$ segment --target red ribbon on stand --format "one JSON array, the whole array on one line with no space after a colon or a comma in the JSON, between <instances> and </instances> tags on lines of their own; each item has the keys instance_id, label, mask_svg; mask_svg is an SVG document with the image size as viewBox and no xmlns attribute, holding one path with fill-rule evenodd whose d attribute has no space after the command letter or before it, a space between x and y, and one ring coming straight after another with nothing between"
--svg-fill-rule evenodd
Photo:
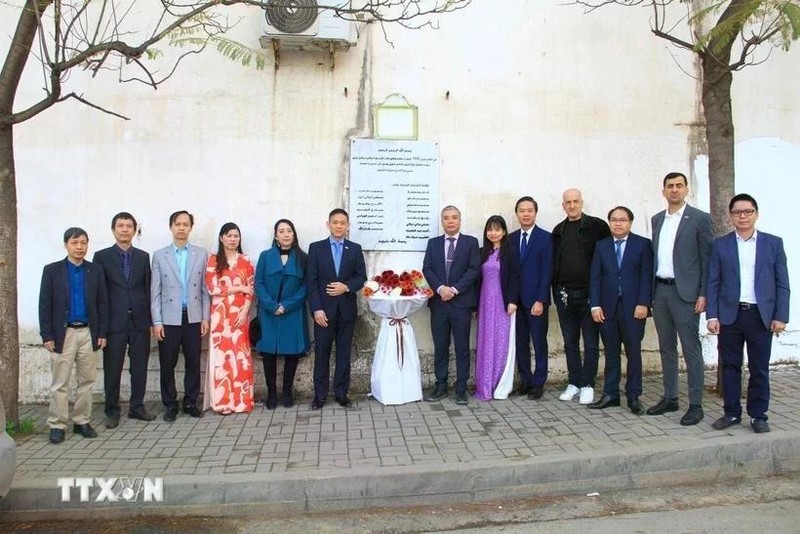
<instances>
[{"instance_id":1,"label":"red ribbon on stand","mask_svg":"<svg viewBox=\"0 0 800 534\"><path fill-rule=\"evenodd\" d=\"M391 317L389 320L389 324L396 327L397 343L397 349L398 367L402 370L404 363L404 359L403 324L410 324L406 317Z\"/></svg>"}]
</instances>

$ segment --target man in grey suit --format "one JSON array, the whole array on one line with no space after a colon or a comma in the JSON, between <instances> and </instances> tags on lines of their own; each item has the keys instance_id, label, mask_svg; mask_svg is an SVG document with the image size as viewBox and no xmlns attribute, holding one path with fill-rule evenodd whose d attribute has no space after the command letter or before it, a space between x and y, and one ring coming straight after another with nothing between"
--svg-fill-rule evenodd
<instances>
[{"instance_id":1,"label":"man in grey suit","mask_svg":"<svg viewBox=\"0 0 800 534\"><path fill-rule=\"evenodd\" d=\"M652 217L655 282L653 308L653 317L658 336L663 375L664 395L657 404L647 410L647 415L658 415L679 410L678 397L678 363L677 340L680 339L687 370L688 393L690 406L680 422L684 426L695 425L703 419L702 399L704 382L704 365L699 334L699 317L706 309L706 287L710 251L713 240L713 233L710 215L687 204L685 199L689 191L687 178L681 173L674 172L665 175L662 193L668 204L668 208Z\"/></svg>"},{"instance_id":2,"label":"man in grey suit","mask_svg":"<svg viewBox=\"0 0 800 534\"><path fill-rule=\"evenodd\" d=\"M189 244L188 239L194 224L194 217L184 209L171 214L169 222L174 243L154 252L152 265L151 310L154 333L159 345L160 379L162 401L165 406L164 420L170 422L176 420L178 409L174 371L177 363L179 351L183 350L185 365L183 411L193 417L201 417L202 413L197 404L201 379L200 366L202 337L209 331L210 297L204 282L208 253L205 249Z\"/></svg>"}]
</instances>

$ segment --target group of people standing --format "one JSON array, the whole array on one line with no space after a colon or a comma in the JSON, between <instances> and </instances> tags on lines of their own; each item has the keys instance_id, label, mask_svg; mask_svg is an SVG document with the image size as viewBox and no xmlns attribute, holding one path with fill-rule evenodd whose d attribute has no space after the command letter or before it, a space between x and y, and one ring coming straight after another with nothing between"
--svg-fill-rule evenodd
<instances>
[{"instance_id":1,"label":"group of people standing","mask_svg":"<svg viewBox=\"0 0 800 534\"><path fill-rule=\"evenodd\" d=\"M86 260L89 240L87 231L74 226L63 233L67 258L44 267L39 302L40 333L51 360L52 382L48 421L51 443L62 443L71 418L74 433L91 438L98 436L91 424L92 390L96 377L98 351L103 350L106 429L116 428L120 420L120 385L126 351L130 361L131 391L128 418L149 421L157 418L144 405L151 336L158 341L163 420L176 421L180 409L190 417L201 417L206 408L224 414L252 411L254 378L251 346L263 355L268 409L293 406L292 386L299 360L309 352L306 303L310 302L315 323L316 355L314 374L315 400L311 407L320 408L327 397L331 345L336 341L337 365L334 387L337 402L349 407L349 353L356 314L356 294L367 279L361 247L345 239L349 224L347 211L336 209L329 216L330 237L310 245L308 255L301 249L293 222L282 218L275 223L271 247L261 253L255 268L251 259L242 252L240 228L233 222L221 226L215 255L188 241L195 222L192 214L183 210L170 214L169 223L173 243L154 252L151 263L149 253L132 246L139 227L132 213L120 212L110 222L116 244L97 252L92 262ZM198 405L201 389L201 341L206 334L210 336L203 407ZM181 353L184 357L184 394L179 405L174 373ZM68 406L69 380L74 367L77 381L76 400L70 417ZM257 336L250 336L252 306L258 307ZM280 392L276 384L278 360L283 360L283 383Z\"/></svg>"},{"instance_id":2,"label":"group of people standing","mask_svg":"<svg viewBox=\"0 0 800 534\"><path fill-rule=\"evenodd\" d=\"M704 365L699 330L700 313L707 312L709 333L718 334L724 389L724 414L711 425L718 430L741 422L741 372L746 344L749 370L747 411L754 432L768 432L769 372L772 336L784 332L789 316L789 283L786 259L781 238L755 230L759 207L754 197L742 193L731 198L729 209L733 232L714 240L710 215L687 204L688 181L682 173L668 173L661 186L668 207L652 217L652 240L631 232L634 214L627 206L616 206L607 213L607 221L584 213L582 194L577 188L564 191L561 204L566 216L550 233L535 225L539 206L530 195L516 201L515 212L520 228L509 234L504 218L494 214L485 223L482 248L476 238L460 233L461 211L449 205L440 212L444 234L429 240L422 271L435 293L429 302L434 349L435 386L424 400L435 402L448 397L449 348L452 337L456 366L455 403L466 405L470 361L469 343L472 313L477 315L475 395L479 400L501 399L513 395L525 395L532 400L541 399L548 374L548 314L552 293L564 342L569 383L558 398L599 410L621 405L621 363L623 346L627 360L624 392L630 412L655 416L678 411L678 339L686 362L689 405L680 422L683 426L697 425L703 418ZM642 343L647 318L652 315L658 336L663 375L663 394L658 403L645 410L640 401L642 393ZM599 399L594 397L602 338L605 356L604 384ZM521 385L512 391L515 361ZM535 362L531 368L531 345Z\"/></svg>"},{"instance_id":3,"label":"group of people standing","mask_svg":"<svg viewBox=\"0 0 800 534\"><path fill-rule=\"evenodd\" d=\"M605 220L585 214L580 190L568 188L561 197L566 217L549 232L536 225L539 204L527 195L514 204L520 228L510 233L503 217L495 214L485 222L482 246L475 237L461 233L461 211L453 205L441 209L443 234L428 240L422 272L435 293L428 301L434 349L435 388L424 398L431 403L447 398L451 339L455 357L455 403L468 405L467 384L470 373L470 330L474 312L477 317L475 396L482 401L526 394L531 401L542 398L548 375L548 319L551 302L555 303L565 347L569 383L558 398L598 409L620 406L621 354L624 345L627 364L625 395L630 412L643 414L641 345L647 317L652 314L658 335L663 373L663 396L646 414L659 415L678 410L678 339L687 365L689 406L680 423L689 426L701 422L704 366L699 335L699 314L707 312L709 332L717 334L724 378L725 414L712 425L719 430L741 422L740 389L743 347L746 343L750 373L747 408L755 432L768 432L769 366L772 336L784 332L789 315L789 276L781 238L754 230L759 208L751 195L738 194L729 202L733 232L714 241L710 215L687 204L688 182L683 173L669 173L662 182L668 208L652 217L653 240L631 233L634 212L624 206L613 207ZM346 210L334 209L328 215L329 236L302 250L293 222L282 218L274 224L272 245L261 253L256 265L242 252L240 227L231 222L221 226L215 255L189 242L195 217L184 209L169 215L172 243L150 255L131 244L139 229L133 215L122 211L110 223L116 243L86 260L89 237L84 229L71 227L63 234L67 258L44 267L39 302L40 333L51 358L50 442L62 443L70 419L67 398L71 371L76 368L77 392L71 419L74 433L90 438L98 435L90 424L92 388L96 377L97 351L103 350L106 428L116 428L120 419L120 383L126 351L130 359L131 393L128 418L151 421L157 417L145 409L144 400L151 336L158 341L163 419L172 423L180 412L174 374L181 351L185 362L183 413L200 418L206 408L222 414L252 411L254 378L251 345L263 355L268 409L293 406L292 386L298 363L309 351L306 302L313 319L315 343L313 411L323 408L330 392L330 355L335 346L334 398L340 406L349 407L350 363L358 294L367 279L362 247L346 238L350 222ZM210 335L204 404L200 408L202 338ZM602 395L594 400L601 337L606 357ZM277 387L277 366L283 360L283 388ZM252 306L257 306L257 327L250 333ZM515 366L519 373L519 387L512 392Z\"/></svg>"}]
</instances>

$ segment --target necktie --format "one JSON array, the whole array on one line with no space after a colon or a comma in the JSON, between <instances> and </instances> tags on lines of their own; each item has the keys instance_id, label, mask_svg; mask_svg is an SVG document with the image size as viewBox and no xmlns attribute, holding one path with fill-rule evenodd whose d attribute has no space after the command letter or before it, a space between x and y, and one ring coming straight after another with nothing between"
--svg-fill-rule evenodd
<instances>
[{"instance_id":1,"label":"necktie","mask_svg":"<svg viewBox=\"0 0 800 534\"><path fill-rule=\"evenodd\" d=\"M449 242L446 255L445 268L446 281L449 285L449 280L450 272L453 260L454 254L455 244L454 246L455 238L453 237L447 237L448 242Z\"/></svg>"},{"instance_id":2,"label":"necktie","mask_svg":"<svg viewBox=\"0 0 800 534\"><path fill-rule=\"evenodd\" d=\"M527 232L523 232L521 241L520 246L520 259L526 258L525 257L528 245L528 236Z\"/></svg>"},{"instance_id":3,"label":"necktie","mask_svg":"<svg viewBox=\"0 0 800 534\"><path fill-rule=\"evenodd\" d=\"M342 255L342 243L334 241L334 261L337 278L339 275L340 267Z\"/></svg>"},{"instance_id":4,"label":"necktie","mask_svg":"<svg viewBox=\"0 0 800 534\"><path fill-rule=\"evenodd\" d=\"M123 274L126 280L126 281L130 281L131 275L131 264L130 251L122 252L122 268Z\"/></svg>"},{"instance_id":5,"label":"necktie","mask_svg":"<svg viewBox=\"0 0 800 534\"><path fill-rule=\"evenodd\" d=\"M621 266L622 258L622 245L625 241L622 239L617 239L619 240L615 240L615 253L617 265L619 267Z\"/></svg>"}]
</instances>

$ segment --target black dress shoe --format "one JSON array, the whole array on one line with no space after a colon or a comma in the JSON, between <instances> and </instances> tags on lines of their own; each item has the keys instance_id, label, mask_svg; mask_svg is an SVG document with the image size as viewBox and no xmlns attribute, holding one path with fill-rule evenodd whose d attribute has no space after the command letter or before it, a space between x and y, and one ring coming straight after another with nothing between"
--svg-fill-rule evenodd
<instances>
[{"instance_id":1,"label":"black dress shoe","mask_svg":"<svg viewBox=\"0 0 800 534\"><path fill-rule=\"evenodd\" d=\"M441 387L437 386L428 396L426 396L424 400L428 402L434 402L439 401L447 397L447 391L446 387Z\"/></svg>"},{"instance_id":2,"label":"black dress shoe","mask_svg":"<svg viewBox=\"0 0 800 534\"><path fill-rule=\"evenodd\" d=\"M750 423L751 427L755 433L770 433L770 428L768 422L764 419L752 419Z\"/></svg>"},{"instance_id":3,"label":"black dress shoe","mask_svg":"<svg viewBox=\"0 0 800 534\"><path fill-rule=\"evenodd\" d=\"M704 414L702 406L698 405L692 404L682 418L681 417L680 424L683 426L692 426L697 424L704 418Z\"/></svg>"},{"instance_id":4,"label":"black dress shoe","mask_svg":"<svg viewBox=\"0 0 800 534\"><path fill-rule=\"evenodd\" d=\"M128 418L137 420L146 421L152 421L156 419L156 415L148 412L146 410L143 406L137 408L128 412Z\"/></svg>"},{"instance_id":5,"label":"black dress shoe","mask_svg":"<svg viewBox=\"0 0 800 534\"><path fill-rule=\"evenodd\" d=\"M337 396L335 397L335 401L342 407L346 408L351 407L352 403L350 399L345 395L343 396Z\"/></svg>"},{"instance_id":6,"label":"black dress shoe","mask_svg":"<svg viewBox=\"0 0 800 534\"><path fill-rule=\"evenodd\" d=\"M85 438L94 438L98 436L97 432L93 429L89 423L85 423L80 425L76 423L73 427L73 433L82 435Z\"/></svg>"},{"instance_id":7,"label":"black dress shoe","mask_svg":"<svg viewBox=\"0 0 800 534\"><path fill-rule=\"evenodd\" d=\"M166 406L163 416L164 421L171 422L175 422L178 412L177 407L171 406Z\"/></svg>"},{"instance_id":8,"label":"black dress shoe","mask_svg":"<svg viewBox=\"0 0 800 534\"><path fill-rule=\"evenodd\" d=\"M201 418L203 415L202 411L195 405L191 405L185 406L183 408L184 413L192 417L197 418Z\"/></svg>"},{"instance_id":9,"label":"black dress shoe","mask_svg":"<svg viewBox=\"0 0 800 534\"><path fill-rule=\"evenodd\" d=\"M283 396L283 406L286 408L290 408L293 406L293 402L292 393L290 392L285 392Z\"/></svg>"},{"instance_id":10,"label":"black dress shoe","mask_svg":"<svg viewBox=\"0 0 800 534\"><path fill-rule=\"evenodd\" d=\"M527 398L530 400L538 400L542 398L544 391L543 385L534 385L529 388L529 390Z\"/></svg>"},{"instance_id":11,"label":"black dress shoe","mask_svg":"<svg viewBox=\"0 0 800 534\"><path fill-rule=\"evenodd\" d=\"M628 401L628 406L632 414L637 415L642 415L643 411L641 404L638 398L630 398Z\"/></svg>"},{"instance_id":12,"label":"black dress shoe","mask_svg":"<svg viewBox=\"0 0 800 534\"><path fill-rule=\"evenodd\" d=\"M468 400L466 392L457 392L455 395L455 403L458 405L466 405L468 404Z\"/></svg>"},{"instance_id":13,"label":"black dress shoe","mask_svg":"<svg viewBox=\"0 0 800 534\"><path fill-rule=\"evenodd\" d=\"M510 397L517 396L524 396L530 394L531 390L530 386L522 385L517 388L514 389L509 395Z\"/></svg>"},{"instance_id":14,"label":"black dress shoe","mask_svg":"<svg viewBox=\"0 0 800 534\"><path fill-rule=\"evenodd\" d=\"M311 405L311 409L314 410L319 410L324 406L325 402L324 400L316 398L314 398Z\"/></svg>"},{"instance_id":15,"label":"black dress shoe","mask_svg":"<svg viewBox=\"0 0 800 534\"><path fill-rule=\"evenodd\" d=\"M619 397L612 397L604 393L599 400L595 402L588 404L588 409L604 409L610 407L615 407L620 406L620 401Z\"/></svg>"},{"instance_id":16,"label":"black dress shoe","mask_svg":"<svg viewBox=\"0 0 800 534\"><path fill-rule=\"evenodd\" d=\"M647 409L646 414L649 415L661 415L670 412L674 412L679 410L678 398L672 399L667 399L662 397L656 405L651 407Z\"/></svg>"},{"instance_id":17,"label":"black dress shoe","mask_svg":"<svg viewBox=\"0 0 800 534\"><path fill-rule=\"evenodd\" d=\"M50 443L56 444L64 442L65 437L65 432L63 429L53 428L50 431L49 439Z\"/></svg>"},{"instance_id":18,"label":"black dress shoe","mask_svg":"<svg viewBox=\"0 0 800 534\"><path fill-rule=\"evenodd\" d=\"M277 403L277 398L273 395L268 397L266 401L265 406L268 410L275 410L277 407L278 401Z\"/></svg>"},{"instance_id":19,"label":"black dress shoe","mask_svg":"<svg viewBox=\"0 0 800 534\"><path fill-rule=\"evenodd\" d=\"M723 430L729 427L740 423L742 418L728 415L724 415L712 423L712 427L717 430Z\"/></svg>"},{"instance_id":20,"label":"black dress shoe","mask_svg":"<svg viewBox=\"0 0 800 534\"><path fill-rule=\"evenodd\" d=\"M108 429L113 429L119 426L120 416L117 414L118 415L108 416L105 422L105 428Z\"/></svg>"}]
</instances>

